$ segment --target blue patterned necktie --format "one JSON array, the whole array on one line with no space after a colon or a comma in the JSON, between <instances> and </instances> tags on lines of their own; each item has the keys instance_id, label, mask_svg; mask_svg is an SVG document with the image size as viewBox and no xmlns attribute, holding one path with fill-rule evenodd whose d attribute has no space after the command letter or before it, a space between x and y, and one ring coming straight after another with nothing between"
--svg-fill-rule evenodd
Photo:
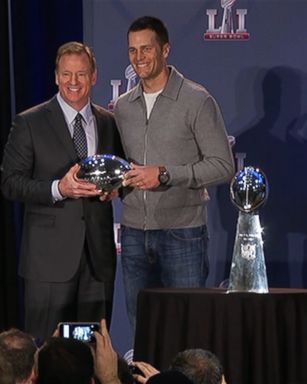
<instances>
[{"instance_id":1,"label":"blue patterned necktie","mask_svg":"<svg viewBox=\"0 0 307 384\"><path fill-rule=\"evenodd\" d=\"M86 135L84 129L82 125L82 116L79 112L75 117L73 127L74 127L73 138L74 144L78 157L80 160L86 157L87 155L87 142Z\"/></svg>"}]
</instances>

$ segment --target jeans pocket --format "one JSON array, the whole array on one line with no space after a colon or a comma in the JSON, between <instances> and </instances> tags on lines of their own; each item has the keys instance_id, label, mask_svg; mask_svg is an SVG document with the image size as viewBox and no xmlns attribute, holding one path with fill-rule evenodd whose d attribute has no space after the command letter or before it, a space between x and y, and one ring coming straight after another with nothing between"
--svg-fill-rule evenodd
<instances>
[{"instance_id":1,"label":"jeans pocket","mask_svg":"<svg viewBox=\"0 0 307 384\"><path fill-rule=\"evenodd\" d=\"M207 227L204 225L202 226L189 228L171 229L168 230L169 235L171 235L174 239L178 240L187 241L199 240L204 239L208 239Z\"/></svg>"}]
</instances>

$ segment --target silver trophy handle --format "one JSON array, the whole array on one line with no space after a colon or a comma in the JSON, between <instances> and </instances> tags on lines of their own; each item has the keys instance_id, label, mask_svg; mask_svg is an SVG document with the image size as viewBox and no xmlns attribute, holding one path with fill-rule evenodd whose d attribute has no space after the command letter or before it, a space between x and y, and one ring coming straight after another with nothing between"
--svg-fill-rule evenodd
<instances>
[{"instance_id":1,"label":"silver trophy handle","mask_svg":"<svg viewBox=\"0 0 307 384\"><path fill-rule=\"evenodd\" d=\"M221 7L224 9L223 16L222 24L221 29L221 33L234 33L234 27L232 11L232 7L236 0L221 0Z\"/></svg>"}]
</instances>

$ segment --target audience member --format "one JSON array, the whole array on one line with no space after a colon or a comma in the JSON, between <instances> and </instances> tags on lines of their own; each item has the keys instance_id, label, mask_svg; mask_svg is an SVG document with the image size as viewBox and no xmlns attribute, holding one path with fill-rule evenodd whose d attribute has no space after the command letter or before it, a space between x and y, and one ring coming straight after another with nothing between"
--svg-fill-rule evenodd
<instances>
[{"instance_id":1,"label":"audience member","mask_svg":"<svg viewBox=\"0 0 307 384\"><path fill-rule=\"evenodd\" d=\"M11 365L7 358L3 349L1 347L0 349L0 384L15 384L13 370Z\"/></svg>"},{"instance_id":2,"label":"audience member","mask_svg":"<svg viewBox=\"0 0 307 384\"><path fill-rule=\"evenodd\" d=\"M226 384L225 379L223 373L223 368L221 363L215 354L207 350L201 349L188 349L178 353L172 361L171 365L171 369L178 371L182 373L187 377L195 384Z\"/></svg>"},{"instance_id":3,"label":"audience member","mask_svg":"<svg viewBox=\"0 0 307 384\"><path fill-rule=\"evenodd\" d=\"M95 373L101 384L121 384L118 374L118 356L113 348L110 336L107 329L106 322L103 318L100 323L100 332L95 332L96 345L94 357L95 359Z\"/></svg>"},{"instance_id":4,"label":"audience member","mask_svg":"<svg viewBox=\"0 0 307 384\"><path fill-rule=\"evenodd\" d=\"M128 363L123 357L119 356L118 357L118 377L121 383L122 384L134 384L134 379Z\"/></svg>"},{"instance_id":5,"label":"audience member","mask_svg":"<svg viewBox=\"0 0 307 384\"><path fill-rule=\"evenodd\" d=\"M37 379L36 384L65 384L69 383L80 384L89 384L94 383L94 360L89 346L85 343L78 340L52 337L53 338L48 339L38 352L37 363Z\"/></svg>"},{"instance_id":6,"label":"audience member","mask_svg":"<svg viewBox=\"0 0 307 384\"><path fill-rule=\"evenodd\" d=\"M192 384L194 383L185 376L185 375L178 371L173 370L169 370L169 371L162 372L150 377L146 382L148 384Z\"/></svg>"},{"instance_id":7,"label":"audience member","mask_svg":"<svg viewBox=\"0 0 307 384\"><path fill-rule=\"evenodd\" d=\"M90 344L75 339L55 337L50 338L41 348L38 353L36 366L37 376L36 384L65 384L69 383L78 384L94 384L95 380L102 384L121 384L119 374L124 376L123 372L119 372L118 354L114 351L107 329L106 321L103 319L100 323L100 332L94 332L96 343ZM122 384L130 384L129 381L123 381ZM55 336L59 335L57 331L53 335Z\"/></svg>"},{"instance_id":8,"label":"audience member","mask_svg":"<svg viewBox=\"0 0 307 384\"><path fill-rule=\"evenodd\" d=\"M155 375L160 373L160 371L158 370L150 364L142 361L135 361L131 363L138 371L133 376L136 381L142 383L146 383L149 378Z\"/></svg>"},{"instance_id":9,"label":"audience member","mask_svg":"<svg viewBox=\"0 0 307 384\"><path fill-rule=\"evenodd\" d=\"M11 364L15 380L15 384L29 384L33 382L35 377L34 366L34 357L37 347L34 341L32 336L18 329L11 328L10 330L0 333L0 347L4 352L7 359Z\"/></svg>"},{"instance_id":10,"label":"audience member","mask_svg":"<svg viewBox=\"0 0 307 384\"><path fill-rule=\"evenodd\" d=\"M217 356L208 350L200 349L187 349L178 353L173 359L168 370L161 372L148 363L139 361L131 363L140 374L132 374L126 361L118 355L113 348L110 336L107 329L106 322L103 318L100 323L100 332L94 332L96 342L92 344L69 338L52 337L38 350L31 335L17 329L13 329L0 333L0 384L65 384L69 383L78 384L93 384L97 382L101 384L133 384L134 380L139 383L154 384L226 384L222 365ZM37 351L36 371L34 367L34 356ZM58 336L58 332L54 332L54 336Z\"/></svg>"},{"instance_id":11,"label":"audience member","mask_svg":"<svg viewBox=\"0 0 307 384\"><path fill-rule=\"evenodd\" d=\"M177 382L174 372L180 372L190 383L197 384L226 384L225 378L223 372L223 368L221 363L216 355L209 351L201 349L186 349L175 356L172 361L169 370L161 373L148 363L142 362L133 362L133 364L141 370L142 375L134 375L135 380L140 383L153 384L159 384Z\"/></svg>"}]
</instances>

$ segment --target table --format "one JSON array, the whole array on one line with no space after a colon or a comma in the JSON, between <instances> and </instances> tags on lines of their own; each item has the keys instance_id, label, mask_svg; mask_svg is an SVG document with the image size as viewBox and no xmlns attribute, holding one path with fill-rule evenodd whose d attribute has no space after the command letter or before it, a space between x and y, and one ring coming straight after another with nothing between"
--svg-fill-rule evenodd
<instances>
[{"instance_id":1,"label":"table","mask_svg":"<svg viewBox=\"0 0 307 384\"><path fill-rule=\"evenodd\" d=\"M166 369L177 352L190 348L201 348L210 350L218 356L223 364L228 384L307 384L307 289L270 289L268 294L261 294L244 292L228 293L221 289L160 289L147 289L140 292L138 298L137 323L134 350L134 359L148 362L160 369Z\"/></svg>"}]
</instances>

